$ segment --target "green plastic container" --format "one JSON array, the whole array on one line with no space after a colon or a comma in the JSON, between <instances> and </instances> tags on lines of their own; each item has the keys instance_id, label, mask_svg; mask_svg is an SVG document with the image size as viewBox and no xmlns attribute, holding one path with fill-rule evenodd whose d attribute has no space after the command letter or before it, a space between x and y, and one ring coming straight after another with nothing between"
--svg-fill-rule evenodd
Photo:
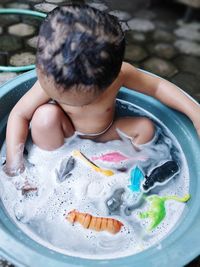
<instances>
[{"instance_id":1,"label":"green plastic container","mask_svg":"<svg viewBox=\"0 0 200 267\"><path fill-rule=\"evenodd\" d=\"M153 98L122 88L119 93L119 98L133 103L145 109L162 121L171 131L175 136L180 144L185 155L189 167L190 179L190 193L192 197L182 215L180 221L169 235L158 246L154 246L149 249L135 255L111 260L90 260L67 256L51 250L39 244L30 238L18 228L9 217L0 201L0 255L18 266L45 267L43 266L54 267L83 266L86 267L102 267L107 266L114 267L135 267L176 267L183 266L200 254L200 154L200 141L192 124L185 116L168 108ZM5 128L8 115L14 105L21 97L33 84L36 80L36 75L35 71L30 71L4 84L0 89L0 148L5 138Z\"/></svg>"}]
</instances>

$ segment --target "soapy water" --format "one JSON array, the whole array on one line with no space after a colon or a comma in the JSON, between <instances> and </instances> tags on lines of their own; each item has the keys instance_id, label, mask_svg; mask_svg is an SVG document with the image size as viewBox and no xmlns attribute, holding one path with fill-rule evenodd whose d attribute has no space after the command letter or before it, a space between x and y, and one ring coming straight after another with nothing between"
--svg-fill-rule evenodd
<instances>
[{"instance_id":1,"label":"soapy water","mask_svg":"<svg viewBox=\"0 0 200 267\"><path fill-rule=\"evenodd\" d=\"M40 149L30 142L26 145L29 166L23 174L15 177L7 177L4 172L0 169L0 196L6 210L17 226L33 239L49 248L71 256L94 259L102 259L117 258L138 253L156 244L159 246L159 242L172 232L179 221L186 204L171 200L166 202L166 217L154 230L147 231L150 221L146 219L140 219L139 214L148 209L148 203L144 201L128 215L124 212L127 207L137 203L140 194L132 192L128 187L130 183L130 172L133 167L139 166L146 175L155 167L169 160L175 160L180 167L180 172L164 185L159 185L152 189L147 195L158 194L162 196L173 195L182 197L189 192L189 178L188 169L184 155L175 138L164 125L145 111L125 101L119 100L118 107L126 112L133 112L137 115L151 117L154 121L157 127L156 135L152 141L145 145L140 146L140 151L136 151L131 145L123 140L117 140L104 143L98 143L74 136L65 140L65 144L57 150L49 152ZM66 179L59 181L57 172L64 159L70 158L75 150L81 151L87 158L98 157L104 154L118 151L129 158L120 162L106 162L98 159L93 162L104 169L112 170L115 175L107 176L95 171L81 159L75 157L74 167ZM80 223L71 224L66 218L67 214L74 209L80 212L102 217L113 218L123 223L121 230L116 234L111 234L105 231L99 232L83 228ZM116 190L123 188L119 209L112 214L106 204Z\"/></svg>"}]
</instances>

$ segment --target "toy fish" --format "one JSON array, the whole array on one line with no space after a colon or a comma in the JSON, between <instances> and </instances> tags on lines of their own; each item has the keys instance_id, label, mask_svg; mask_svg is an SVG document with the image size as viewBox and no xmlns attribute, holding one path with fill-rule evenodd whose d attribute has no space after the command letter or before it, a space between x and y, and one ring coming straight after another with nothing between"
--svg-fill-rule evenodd
<instances>
[{"instance_id":1,"label":"toy fish","mask_svg":"<svg viewBox=\"0 0 200 267\"><path fill-rule=\"evenodd\" d=\"M180 202L186 202L190 199L190 195L188 194L185 195L185 196L181 198L174 196L169 196L161 197L157 195L152 195L148 197L146 197L146 200L150 202L150 206L148 211L144 212L141 212L139 216L140 216L141 219L150 218L151 220L151 222L149 228L146 230L150 231L158 226L162 221L165 217L166 215L165 202L168 200L174 200Z\"/></svg>"},{"instance_id":2,"label":"toy fish","mask_svg":"<svg viewBox=\"0 0 200 267\"><path fill-rule=\"evenodd\" d=\"M98 217L93 216L87 213L82 213L76 210L73 210L69 212L66 218L70 223L78 222L85 228L97 231L107 231L113 234L114 234L118 233L123 225L121 222L115 219L110 218Z\"/></svg>"},{"instance_id":3,"label":"toy fish","mask_svg":"<svg viewBox=\"0 0 200 267\"><path fill-rule=\"evenodd\" d=\"M143 156L133 157L128 157L118 152L112 152L110 153L104 154L100 156L94 157L92 157L92 160L100 160L108 162L112 162L116 163L130 159L145 161L148 158Z\"/></svg>"},{"instance_id":4,"label":"toy fish","mask_svg":"<svg viewBox=\"0 0 200 267\"><path fill-rule=\"evenodd\" d=\"M143 188L145 192L147 192L151 189L155 187L157 185L165 184L172 178L180 171L178 164L174 161L167 161L162 165L153 169L149 176L145 176L145 180L143 184Z\"/></svg>"},{"instance_id":5,"label":"toy fish","mask_svg":"<svg viewBox=\"0 0 200 267\"><path fill-rule=\"evenodd\" d=\"M134 192L140 192L140 185L142 181L144 178L144 176L142 172L139 167L136 166L135 168L131 170L131 184L127 187Z\"/></svg>"},{"instance_id":6,"label":"toy fish","mask_svg":"<svg viewBox=\"0 0 200 267\"><path fill-rule=\"evenodd\" d=\"M61 162L59 170L55 169L56 176L58 181L61 182L65 181L68 178L72 175L71 172L73 169L75 165L75 160L72 156L68 159L65 159Z\"/></svg>"},{"instance_id":7,"label":"toy fish","mask_svg":"<svg viewBox=\"0 0 200 267\"><path fill-rule=\"evenodd\" d=\"M85 161L92 169L103 174L107 176L111 176L115 174L114 173L112 170L106 170L101 168L92 162L84 155L80 151L76 150L74 151L73 152L73 156L78 157Z\"/></svg>"},{"instance_id":8,"label":"toy fish","mask_svg":"<svg viewBox=\"0 0 200 267\"><path fill-rule=\"evenodd\" d=\"M120 208L120 207L122 204L123 203L122 196L125 191L124 188L118 188L120 189L116 189L113 194L106 202L106 204L108 208L110 214L116 213L115 214L117 213L115 212L119 212Z\"/></svg>"},{"instance_id":9,"label":"toy fish","mask_svg":"<svg viewBox=\"0 0 200 267\"><path fill-rule=\"evenodd\" d=\"M92 157L92 160L100 160L110 162L115 162L115 163L123 161L128 159L130 158L118 152L112 152L110 153L104 154L100 156L94 157Z\"/></svg>"}]
</instances>

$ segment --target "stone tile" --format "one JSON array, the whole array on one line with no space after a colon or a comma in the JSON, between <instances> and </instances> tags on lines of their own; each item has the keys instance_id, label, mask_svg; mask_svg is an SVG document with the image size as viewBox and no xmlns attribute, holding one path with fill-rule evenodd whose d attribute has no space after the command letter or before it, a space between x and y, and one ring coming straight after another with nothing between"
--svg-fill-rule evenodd
<instances>
[{"instance_id":1,"label":"stone tile","mask_svg":"<svg viewBox=\"0 0 200 267\"><path fill-rule=\"evenodd\" d=\"M171 59L175 57L177 53L177 50L170 44L162 43L158 43L156 44L152 44L148 46L150 54L154 54L158 56L159 57L170 60Z\"/></svg>"},{"instance_id":2,"label":"stone tile","mask_svg":"<svg viewBox=\"0 0 200 267\"><path fill-rule=\"evenodd\" d=\"M1 28L0 26L0 34L2 34L3 30L2 26Z\"/></svg>"},{"instance_id":3,"label":"stone tile","mask_svg":"<svg viewBox=\"0 0 200 267\"><path fill-rule=\"evenodd\" d=\"M186 39L193 41L200 41L200 23L188 23L190 24L183 25L183 26L179 28L174 31L175 35L181 38Z\"/></svg>"},{"instance_id":4,"label":"stone tile","mask_svg":"<svg viewBox=\"0 0 200 267\"><path fill-rule=\"evenodd\" d=\"M26 0L26 2L28 2L39 3L43 0Z\"/></svg>"},{"instance_id":5,"label":"stone tile","mask_svg":"<svg viewBox=\"0 0 200 267\"><path fill-rule=\"evenodd\" d=\"M2 5L3 4L5 4L11 1L9 0L1 0Z\"/></svg>"},{"instance_id":6,"label":"stone tile","mask_svg":"<svg viewBox=\"0 0 200 267\"><path fill-rule=\"evenodd\" d=\"M135 18L128 21L128 26L129 26L131 30L133 30L141 32L147 32L152 31L156 28L155 27L154 23L149 20L137 18Z\"/></svg>"},{"instance_id":7,"label":"stone tile","mask_svg":"<svg viewBox=\"0 0 200 267\"><path fill-rule=\"evenodd\" d=\"M177 57L176 57L173 63L179 68L179 71L187 72L195 75L200 76L200 60L199 58L185 55L181 55Z\"/></svg>"},{"instance_id":8,"label":"stone tile","mask_svg":"<svg viewBox=\"0 0 200 267\"><path fill-rule=\"evenodd\" d=\"M8 15L2 14L4 15L0 15L0 25L3 27L11 25L19 22L20 21L20 17L17 15Z\"/></svg>"},{"instance_id":9,"label":"stone tile","mask_svg":"<svg viewBox=\"0 0 200 267\"><path fill-rule=\"evenodd\" d=\"M5 65L6 63L6 55L4 54L0 54L0 65Z\"/></svg>"},{"instance_id":10,"label":"stone tile","mask_svg":"<svg viewBox=\"0 0 200 267\"><path fill-rule=\"evenodd\" d=\"M149 1L145 0L130 1L126 0L104 0L101 2L104 2L107 6L108 4L109 9L112 10L116 9L119 10L129 12L130 14L134 14L138 12L139 10L143 9L148 5Z\"/></svg>"},{"instance_id":11,"label":"stone tile","mask_svg":"<svg viewBox=\"0 0 200 267\"><path fill-rule=\"evenodd\" d=\"M54 4L62 3L67 4L67 2L71 2L72 1L60 0L45 0L46 2L51 3L56 3Z\"/></svg>"},{"instance_id":12,"label":"stone tile","mask_svg":"<svg viewBox=\"0 0 200 267\"><path fill-rule=\"evenodd\" d=\"M133 34L133 40L137 42L144 42L146 40L146 36L144 34L136 32L136 33Z\"/></svg>"},{"instance_id":13,"label":"stone tile","mask_svg":"<svg viewBox=\"0 0 200 267\"><path fill-rule=\"evenodd\" d=\"M42 3L34 5L34 8L38 11L44 12L47 13L51 11L57 7L58 6L53 4L47 3Z\"/></svg>"},{"instance_id":14,"label":"stone tile","mask_svg":"<svg viewBox=\"0 0 200 267\"><path fill-rule=\"evenodd\" d=\"M139 9L137 13L136 11L135 17L136 17L149 20L155 19L157 17L156 13L150 10L144 9L140 9L140 11Z\"/></svg>"},{"instance_id":15,"label":"stone tile","mask_svg":"<svg viewBox=\"0 0 200 267\"><path fill-rule=\"evenodd\" d=\"M175 38L173 34L164 30L161 30L157 29L153 34L153 38L155 41L164 42L170 42L174 41Z\"/></svg>"},{"instance_id":16,"label":"stone tile","mask_svg":"<svg viewBox=\"0 0 200 267\"><path fill-rule=\"evenodd\" d=\"M192 56L196 56L200 57L200 44L198 43L186 40L176 40L174 44L177 49L183 54L192 55Z\"/></svg>"},{"instance_id":17,"label":"stone tile","mask_svg":"<svg viewBox=\"0 0 200 267\"><path fill-rule=\"evenodd\" d=\"M192 74L181 72L180 72L171 79L171 81L182 89L186 91L188 93L193 96L200 93L199 90L200 79L199 77Z\"/></svg>"},{"instance_id":18,"label":"stone tile","mask_svg":"<svg viewBox=\"0 0 200 267\"><path fill-rule=\"evenodd\" d=\"M7 51L9 52L17 50L21 48L22 48L23 44L22 43L22 39L21 41L18 37L7 35L3 35L1 36L0 37L0 51L6 52Z\"/></svg>"},{"instance_id":19,"label":"stone tile","mask_svg":"<svg viewBox=\"0 0 200 267\"><path fill-rule=\"evenodd\" d=\"M13 72L1 72L0 75L0 86L4 83L13 78L17 76L17 73ZM1 264L0 266L1 267Z\"/></svg>"},{"instance_id":20,"label":"stone tile","mask_svg":"<svg viewBox=\"0 0 200 267\"><path fill-rule=\"evenodd\" d=\"M144 43L146 41L147 37L145 33L143 33L131 30L127 30L125 33L126 42L129 44L130 43L134 43L132 44L139 43Z\"/></svg>"},{"instance_id":21,"label":"stone tile","mask_svg":"<svg viewBox=\"0 0 200 267\"><path fill-rule=\"evenodd\" d=\"M112 10L114 11L110 11L109 14L110 14L117 17L120 21L126 21L130 19L131 17L132 16L128 13L123 11L116 10Z\"/></svg>"},{"instance_id":22,"label":"stone tile","mask_svg":"<svg viewBox=\"0 0 200 267\"><path fill-rule=\"evenodd\" d=\"M41 23L43 20L43 18L30 16L26 15L25 14L22 18L22 22L25 24L33 26L37 29L38 29L41 24Z\"/></svg>"},{"instance_id":23,"label":"stone tile","mask_svg":"<svg viewBox=\"0 0 200 267\"><path fill-rule=\"evenodd\" d=\"M145 59L148 55L146 51L141 47L136 45L128 45L126 46L125 55L125 60L133 62L139 62Z\"/></svg>"},{"instance_id":24,"label":"stone tile","mask_svg":"<svg viewBox=\"0 0 200 267\"><path fill-rule=\"evenodd\" d=\"M16 3L12 2L14 3L10 3L5 6L8 8L12 8L25 9L29 9L30 7L30 5L29 4L21 3Z\"/></svg>"},{"instance_id":25,"label":"stone tile","mask_svg":"<svg viewBox=\"0 0 200 267\"><path fill-rule=\"evenodd\" d=\"M200 6L200 1L198 0L176 0L182 4L184 4L193 8L199 8Z\"/></svg>"},{"instance_id":26,"label":"stone tile","mask_svg":"<svg viewBox=\"0 0 200 267\"><path fill-rule=\"evenodd\" d=\"M37 48L37 46L38 36L35 36L27 40L27 44L31 47L33 48Z\"/></svg>"},{"instance_id":27,"label":"stone tile","mask_svg":"<svg viewBox=\"0 0 200 267\"><path fill-rule=\"evenodd\" d=\"M96 3L91 2L87 3L87 4L93 7L102 11L108 10L108 6L106 4L102 3Z\"/></svg>"},{"instance_id":28,"label":"stone tile","mask_svg":"<svg viewBox=\"0 0 200 267\"><path fill-rule=\"evenodd\" d=\"M167 78L174 76L178 71L176 67L171 63L165 60L158 58L154 57L145 61L142 65L144 69L158 75L162 77L169 77Z\"/></svg>"},{"instance_id":29,"label":"stone tile","mask_svg":"<svg viewBox=\"0 0 200 267\"><path fill-rule=\"evenodd\" d=\"M21 66L33 64L35 63L35 55L29 52L22 52L24 53L20 53L13 55L10 59L10 64L14 66Z\"/></svg>"},{"instance_id":30,"label":"stone tile","mask_svg":"<svg viewBox=\"0 0 200 267\"><path fill-rule=\"evenodd\" d=\"M29 36L35 33L36 30L33 26L22 23L18 23L20 24L16 24L9 27L8 30L9 33L17 36L26 37L24 36Z\"/></svg>"}]
</instances>

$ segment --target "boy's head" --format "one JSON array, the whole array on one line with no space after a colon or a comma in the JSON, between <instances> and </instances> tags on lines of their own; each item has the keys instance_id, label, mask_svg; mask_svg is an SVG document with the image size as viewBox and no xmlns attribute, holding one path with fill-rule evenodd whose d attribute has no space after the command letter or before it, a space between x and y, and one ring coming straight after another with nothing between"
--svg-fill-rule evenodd
<instances>
[{"instance_id":1,"label":"boy's head","mask_svg":"<svg viewBox=\"0 0 200 267\"><path fill-rule=\"evenodd\" d=\"M44 78L52 83L58 92L74 92L86 94L97 95L109 86L116 78L120 71L125 49L125 43L124 34L116 17L107 14L86 5L79 5L75 4L57 8L52 11L41 25L38 43L37 58L36 65L37 63L38 76L41 83Z\"/></svg>"}]
</instances>

